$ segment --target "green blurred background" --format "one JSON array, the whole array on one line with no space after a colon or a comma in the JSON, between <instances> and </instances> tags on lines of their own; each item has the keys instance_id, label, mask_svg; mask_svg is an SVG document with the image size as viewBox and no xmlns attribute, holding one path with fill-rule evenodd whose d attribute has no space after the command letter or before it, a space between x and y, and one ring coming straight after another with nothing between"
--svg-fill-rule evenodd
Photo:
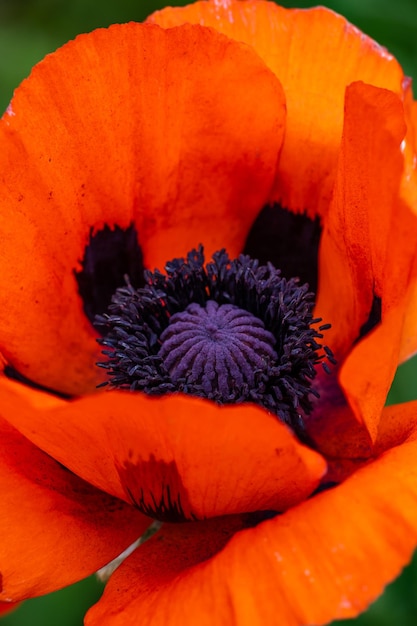
<instances>
[{"instance_id":1,"label":"green blurred background","mask_svg":"<svg viewBox=\"0 0 417 626\"><path fill-rule=\"evenodd\" d=\"M113 23L133 20L140 21L153 11L163 7L167 3L162 0L0 0L0 110L4 110L12 96L13 90L30 71L31 67L45 55L79 33L84 32ZM407 74L417 79L417 0L328 0L320 3L341 13L365 32L387 47L399 59ZM10 615L0 620L3 626L82 626L85 610L101 595L102 587L94 577L62 591L26 602ZM417 558L398 580L388 587L384 595L363 615L355 620L337 623L364 626L415 626L417 622ZM413 359L400 367L389 396L389 403L401 402L417 398L417 359ZM282 5L289 7L309 7L318 3L300 0L299 2L282 1ZM170 2L174 5L181 5L187 2Z\"/></svg>"}]
</instances>

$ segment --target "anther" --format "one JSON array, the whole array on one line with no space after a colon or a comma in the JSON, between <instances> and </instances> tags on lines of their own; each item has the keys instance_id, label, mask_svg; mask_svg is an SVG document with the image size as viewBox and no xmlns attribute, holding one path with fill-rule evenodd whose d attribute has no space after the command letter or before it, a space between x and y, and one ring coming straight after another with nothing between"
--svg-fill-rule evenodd
<instances>
[{"instance_id":1,"label":"anther","mask_svg":"<svg viewBox=\"0 0 417 626\"><path fill-rule=\"evenodd\" d=\"M326 361L335 364L332 352L321 344L322 332L329 327L313 316L314 294L296 279L285 279L271 263L263 266L243 254L231 261L224 249L214 254L211 262L205 264L202 246L188 254L186 259L175 259L166 264L166 273L145 271L145 286L136 290L130 284L118 289L113 297L108 313L96 317L96 325L102 329L105 360L98 365L108 370L111 385L118 388L144 391L151 394L181 392L211 399L219 403L255 402L297 429L301 415L310 412L318 392L313 384L317 365L321 363L326 371L330 371Z\"/></svg>"}]
</instances>

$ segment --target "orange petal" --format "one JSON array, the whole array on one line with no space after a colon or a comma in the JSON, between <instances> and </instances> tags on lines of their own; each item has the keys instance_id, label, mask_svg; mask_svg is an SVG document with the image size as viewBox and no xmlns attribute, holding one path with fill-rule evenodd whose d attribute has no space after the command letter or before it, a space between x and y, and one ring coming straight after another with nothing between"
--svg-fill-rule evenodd
<instances>
[{"instance_id":1,"label":"orange petal","mask_svg":"<svg viewBox=\"0 0 417 626\"><path fill-rule=\"evenodd\" d=\"M403 163L400 147L405 131L401 101L393 93L361 83L355 83L346 89L345 120L334 197L326 221L321 241L317 313L333 326L325 335L338 358L343 358L359 335L361 327L365 324L370 314L374 295L381 298L386 285L385 281L387 257L390 250L390 229L394 218Z\"/></svg>"},{"instance_id":2,"label":"orange petal","mask_svg":"<svg viewBox=\"0 0 417 626\"><path fill-rule=\"evenodd\" d=\"M140 547L140 551L135 551L134 556L126 559L120 568L120 573L113 574L106 587L102 601L93 607L84 619L85 626L96 626L101 623L116 626L131 626L157 624L165 624L166 612L169 604L171 615L166 624L185 625L187 621L183 621L183 603L187 604L193 595L199 595L202 590L187 588L188 598L175 598L174 603L170 587L173 579L187 573L190 568L212 557L225 546L233 535L244 527L244 517L236 516L230 516L196 523L178 524L164 524L157 534ZM142 610L137 610L136 603L132 603L133 589L141 569L149 568L149 586L146 584L151 596L155 594L158 603L152 611L147 608L148 601L138 586L137 596L145 600ZM192 624L205 625L204 617L198 609ZM158 593L159 587L167 583L166 595ZM214 612L210 626L224 623L216 621L217 616ZM218 610L217 591L211 599ZM159 577L156 576L155 562L159 562ZM232 626L236 622L232 620L227 626ZM115 595L116 585L119 591Z\"/></svg>"},{"instance_id":3,"label":"orange petal","mask_svg":"<svg viewBox=\"0 0 417 626\"><path fill-rule=\"evenodd\" d=\"M405 113L407 124L407 135L403 145L405 165L402 182L401 191L401 196L413 212L417 213L417 103L413 99L411 79L407 86L405 105ZM410 279L408 290L408 299L405 319L402 336L402 342L400 356L402 362L417 352L417 326L416 322L417 316L417 258L416 258Z\"/></svg>"},{"instance_id":4,"label":"orange petal","mask_svg":"<svg viewBox=\"0 0 417 626\"><path fill-rule=\"evenodd\" d=\"M86 620L86 626L132 626L139 623L143 626L166 626L198 624L202 626L259 626L267 624L285 626L322 625L334 619L353 617L365 609L383 590L409 560L417 541L417 527L416 466L417 442L413 441L393 449L368 466L360 470L340 486L322 493L283 514L250 529L239 532L229 541L228 521L211 528L203 523L182 527L165 526L159 535L136 551L112 577L101 600L90 611ZM213 557L204 550L204 544L215 545L216 538L220 549ZM222 529L228 542L224 548L221 539Z\"/></svg>"},{"instance_id":5,"label":"orange petal","mask_svg":"<svg viewBox=\"0 0 417 626\"><path fill-rule=\"evenodd\" d=\"M374 445L374 456L379 455L393 447L398 446L407 441L414 441L417 437L417 432L415 425L417 418L417 401L413 401L396 405L387 406L383 410L380 422L378 426L378 431L377 438Z\"/></svg>"},{"instance_id":6,"label":"orange petal","mask_svg":"<svg viewBox=\"0 0 417 626\"><path fill-rule=\"evenodd\" d=\"M0 534L2 538L0 562L1 586L0 601L15 601L47 593L86 577L120 554L126 547L140 536L150 524L150 520L131 507L97 490L72 474L34 446L12 427L0 418L2 445L0 449Z\"/></svg>"},{"instance_id":7,"label":"orange petal","mask_svg":"<svg viewBox=\"0 0 417 626\"><path fill-rule=\"evenodd\" d=\"M346 93L345 122L334 198L324 227L320 255L320 281L316 313L332 324L332 328L325 337L341 364L352 345L358 340L375 304L381 302L382 321L354 347L341 368L340 383L359 421L364 421L372 437L376 435L376 426L398 363L403 320L407 306L407 290L416 253L414 241L417 237L417 218L398 197L403 161L401 145L405 130L402 105L398 97L388 91L359 83L348 86Z\"/></svg>"},{"instance_id":8,"label":"orange petal","mask_svg":"<svg viewBox=\"0 0 417 626\"><path fill-rule=\"evenodd\" d=\"M19 603L5 602L1 602L0 605L0 615L3 616L16 609L19 605Z\"/></svg>"},{"instance_id":9,"label":"orange petal","mask_svg":"<svg viewBox=\"0 0 417 626\"><path fill-rule=\"evenodd\" d=\"M184 8L167 8L152 15L148 20L167 28L185 22L198 23L213 27L233 38L251 45L281 81L286 96L288 113L286 133L273 200L294 211L308 211L310 215L325 213L330 201L335 177L338 152L342 132L344 92L347 85L359 80L402 94L403 73L398 63L388 52L347 22L344 18L323 7L306 10L289 10L261 0L250 0L243 2L236 0L197 2Z\"/></svg>"},{"instance_id":10,"label":"orange petal","mask_svg":"<svg viewBox=\"0 0 417 626\"><path fill-rule=\"evenodd\" d=\"M369 436L369 432L356 420L348 406L338 405L336 397L332 408L330 396L327 404L323 407L320 401L320 410L317 410L317 417L314 412L307 420L307 431L328 462L328 471L326 475L326 482L341 482L360 467L369 463L388 450L407 441L417 437L415 426L417 415L417 401L388 406L383 408L377 428L376 440L372 442ZM324 418L320 418L323 410Z\"/></svg>"},{"instance_id":11,"label":"orange petal","mask_svg":"<svg viewBox=\"0 0 417 626\"><path fill-rule=\"evenodd\" d=\"M3 196L0 224L2 272L0 278L0 349L9 362L24 375L45 386L71 394L93 391L100 372L93 365L99 354L94 331L85 316L75 277L91 233L107 225L125 228L134 221L147 266L155 267L203 242L208 254L227 245L234 256L242 247L252 221L270 193L284 129L285 105L283 91L275 77L249 48L206 28L186 26L168 31L153 25L128 24L115 26L78 37L36 66L29 79L20 86L0 125Z\"/></svg>"},{"instance_id":12,"label":"orange petal","mask_svg":"<svg viewBox=\"0 0 417 626\"><path fill-rule=\"evenodd\" d=\"M404 310L403 302L396 302L392 308L388 305L382 309L382 323L367 337L355 346L343 365L340 374L340 382L351 407L359 420L365 424L372 439L376 439L379 420L400 359L399 353ZM398 292L401 296L406 292L400 280L397 284Z\"/></svg>"},{"instance_id":13,"label":"orange petal","mask_svg":"<svg viewBox=\"0 0 417 626\"><path fill-rule=\"evenodd\" d=\"M137 393L119 392L102 393L47 410L35 410L20 397L17 389L1 384L3 415L30 440L76 474L97 487L138 506L144 512L159 519L202 519L219 515L262 510L284 510L308 497L317 487L326 469L325 463L320 455L301 445L286 426L262 409L251 405L220 407L211 402L178 394L156 398Z\"/></svg>"},{"instance_id":14,"label":"orange petal","mask_svg":"<svg viewBox=\"0 0 417 626\"><path fill-rule=\"evenodd\" d=\"M417 255L416 255L410 275L405 296L406 298L405 316L402 329L401 342L399 358L399 362L402 363L417 353L417 326L416 322L417 318Z\"/></svg>"},{"instance_id":15,"label":"orange petal","mask_svg":"<svg viewBox=\"0 0 417 626\"><path fill-rule=\"evenodd\" d=\"M417 103L413 97L413 88L412 79L407 77L404 81L403 85L404 95L404 110L407 126L407 134L402 146L404 157L404 168L401 189L401 196L414 212L417 212Z\"/></svg>"},{"instance_id":16,"label":"orange petal","mask_svg":"<svg viewBox=\"0 0 417 626\"><path fill-rule=\"evenodd\" d=\"M379 419L397 368L403 357L402 352L404 329L410 303L409 294L414 290L417 283L417 250L415 244L417 237L417 216L400 202L396 202L394 206L383 275L381 295L382 301L382 319L380 324L368 335L354 347L342 367L340 374L340 382L350 403L358 418L365 423L373 440L377 435Z\"/></svg>"}]
</instances>

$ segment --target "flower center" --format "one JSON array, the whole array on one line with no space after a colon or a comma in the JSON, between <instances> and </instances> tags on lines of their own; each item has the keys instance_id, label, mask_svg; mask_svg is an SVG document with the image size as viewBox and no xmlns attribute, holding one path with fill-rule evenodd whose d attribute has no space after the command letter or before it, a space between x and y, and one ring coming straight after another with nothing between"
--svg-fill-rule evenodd
<instances>
[{"instance_id":1,"label":"flower center","mask_svg":"<svg viewBox=\"0 0 417 626\"><path fill-rule=\"evenodd\" d=\"M96 324L102 331L105 360L97 365L108 370L110 386L153 394L180 392L207 398L221 403L255 402L277 415L280 419L298 429L301 415L310 411L318 394L312 383L316 375L316 367L320 362L327 371L326 360L334 362L331 351L319 343L323 332L330 325L315 326L322 320L313 318L314 294L295 278L287 280L271 263L263 266L244 254L231 261L224 250L217 252L209 263L205 264L202 246L188 254L187 259L175 259L165 265L166 273L145 271L145 286L135 290L130 283L115 292L107 314L96 316Z\"/></svg>"},{"instance_id":2,"label":"flower center","mask_svg":"<svg viewBox=\"0 0 417 626\"><path fill-rule=\"evenodd\" d=\"M202 390L205 396L223 403L248 399L262 377L277 358L274 348L275 338L273 334L266 330L263 322L249 312L231 304L220 305L211 299L203 306L196 303L189 304L184 311L174 314L160 337L162 343L159 353L166 368L174 383Z\"/></svg>"}]
</instances>

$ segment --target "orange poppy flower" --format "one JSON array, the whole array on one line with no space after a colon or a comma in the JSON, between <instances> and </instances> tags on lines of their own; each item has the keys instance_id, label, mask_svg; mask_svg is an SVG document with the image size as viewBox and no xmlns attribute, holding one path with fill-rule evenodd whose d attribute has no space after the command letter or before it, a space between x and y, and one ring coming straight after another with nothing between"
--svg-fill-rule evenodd
<instances>
[{"instance_id":1,"label":"orange poppy flower","mask_svg":"<svg viewBox=\"0 0 417 626\"><path fill-rule=\"evenodd\" d=\"M148 23L119 25L79 37L42 61L18 89L1 122L2 200L1 210L0 345L4 367L0 378L1 480L1 602L15 602L52 591L97 571L144 533L156 518L163 527L131 554L111 576L103 596L85 617L87 626L211 624L230 626L321 624L360 613L409 560L417 542L416 438L417 402L383 408L397 365L417 350L417 273L416 108L409 83L395 59L339 16L325 9L287 10L262 0L212 0L153 14ZM148 272L141 283L140 268L166 267L166 273ZM107 379L97 360L110 370L110 385L96 388ZM317 293L313 298L298 276ZM109 313L106 303L117 288Z\"/></svg>"}]
</instances>

